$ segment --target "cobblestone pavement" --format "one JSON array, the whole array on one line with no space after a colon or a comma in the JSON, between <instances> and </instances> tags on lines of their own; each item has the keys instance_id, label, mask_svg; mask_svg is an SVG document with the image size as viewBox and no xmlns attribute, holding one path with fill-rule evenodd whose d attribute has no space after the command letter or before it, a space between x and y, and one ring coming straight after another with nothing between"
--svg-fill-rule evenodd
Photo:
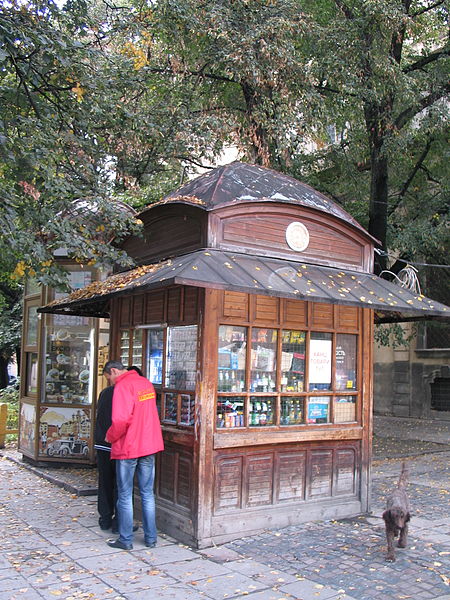
<instances>
[{"instance_id":1,"label":"cobblestone pavement","mask_svg":"<svg viewBox=\"0 0 450 600\"><path fill-rule=\"evenodd\" d=\"M439 440L413 440L396 448L389 440L389 430L385 429L386 438L379 443L372 469L373 489L373 513L355 518L324 522L314 522L263 533L201 551L180 544L161 534L156 549L144 548L142 532L136 534L133 551L125 552L108 547L104 541L111 535L97 528L96 496L80 496L37 476L36 471L32 471L4 456L0 461L0 530L2 534L2 551L0 555L0 600L31 600L57 598L68 600L219 600L223 599L280 600L450 600L450 451L445 448L448 435ZM396 483L404 455L408 457L410 472L409 492L413 513L408 548L396 550L396 563L385 563L385 540L382 514L385 494ZM423 445L424 441L438 446ZM69 476L74 483L74 472Z\"/></svg>"}]
</instances>

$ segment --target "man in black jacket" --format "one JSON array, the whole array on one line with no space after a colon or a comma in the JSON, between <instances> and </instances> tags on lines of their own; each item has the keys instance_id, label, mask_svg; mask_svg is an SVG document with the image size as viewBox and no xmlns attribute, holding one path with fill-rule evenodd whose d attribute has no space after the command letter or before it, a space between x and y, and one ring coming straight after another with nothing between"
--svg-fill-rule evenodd
<instances>
[{"instance_id":1,"label":"man in black jacket","mask_svg":"<svg viewBox=\"0 0 450 600\"><path fill-rule=\"evenodd\" d=\"M112 403L114 387L110 386L102 391L98 399L95 429L95 448L97 452L98 484L98 500L97 504L99 516L99 525L102 530L107 530L112 527L113 531L117 530L117 524L114 517L117 496L116 491L115 460L110 459L111 445L105 439L106 432L111 425L112 407Z\"/></svg>"}]
</instances>

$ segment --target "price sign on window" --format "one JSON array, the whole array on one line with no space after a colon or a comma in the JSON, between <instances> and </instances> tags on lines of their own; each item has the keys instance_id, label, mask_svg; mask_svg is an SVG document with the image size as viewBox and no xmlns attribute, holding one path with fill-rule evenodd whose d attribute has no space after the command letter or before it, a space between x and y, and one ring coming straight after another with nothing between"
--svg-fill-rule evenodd
<instances>
[{"instance_id":1,"label":"price sign on window","mask_svg":"<svg viewBox=\"0 0 450 600\"><path fill-rule=\"evenodd\" d=\"M322 384L331 384L332 349L332 340L312 340L310 342L309 377L310 382Z\"/></svg>"}]
</instances>

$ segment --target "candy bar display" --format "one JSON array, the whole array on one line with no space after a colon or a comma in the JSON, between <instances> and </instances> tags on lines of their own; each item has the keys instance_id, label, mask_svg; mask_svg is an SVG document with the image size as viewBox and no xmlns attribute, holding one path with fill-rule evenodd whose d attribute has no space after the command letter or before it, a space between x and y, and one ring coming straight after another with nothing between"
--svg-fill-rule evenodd
<instances>
[{"instance_id":1,"label":"candy bar display","mask_svg":"<svg viewBox=\"0 0 450 600\"><path fill-rule=\"evenodd\" d=\"M181 402L180 419L179 423L183 425L194 425L195 401L195 397L188 394L181 394Z\"/></svg>"},{"instance_id":2,"label":"candy bar display","mask_svg":"<svg viewBox=\"0 0 450 600\"><path fill-rule=\"evenodd\" d=\"M237 396L228 396L219 398L217 406L216 427L219 428L228 428L244 427L245 423L244 410L244 398Z\"/></svg>"}]
</instances>

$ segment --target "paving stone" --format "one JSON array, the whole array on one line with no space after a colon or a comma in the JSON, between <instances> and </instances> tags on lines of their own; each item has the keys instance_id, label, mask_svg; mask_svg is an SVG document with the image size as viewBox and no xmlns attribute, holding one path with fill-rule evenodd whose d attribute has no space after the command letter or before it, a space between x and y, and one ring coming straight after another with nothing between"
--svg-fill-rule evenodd
<instances>
[{"instance_id":1,"label":"paving stone","mask_svg":"<svg viewBox=\"0 0 450 600\"><path fill-rule=\"evenodd\" d=\"M216 562L224 562L233 561L241 558L241 555L237 552L223 546L218 546L199 551L199 554L207 558Z\"/></svg>"},{"instance_id":2,"label":"paving stone","mask_svg":"<svg viewBox=\"0 0 450 600\"><path fill-rule=\"evenodd\" d=\"M115 589L120 593L127 597L135 592L143 590L158 590L157 594L159 595L159 588L177 584L177 581L162 571L155 569L151 569L147 566L143 569L141 568L130 571L121 571L99 574L98 577L109 586Z\"/></svg>"},{"instance_id":3,"label":"paving stone","mask_svg":"<svg viewBox=\"0 0 450 600\"><path fill-rule=\"evenodd\" d=\"M154 595L150 596L149 591L147 590L136 591L131 593L127 592L126 600L205 600L205 595L199 593L190 587L179 584L176 585L158 588L157 593L157 597Z\"/></svg>"},{"instance_id":4,"label":"paving stone","mask_svg":"<svg viewBox=\"0 0 450 600\"><path fill-rule=\"evenodd\" d=\"M318 600L337 599L339 595L344 596L346 591L339 592L339 590L330 588L317 582L305 579L306 580L299 580L294 583L291 583L286 585L280 586L280 590L294 596L300 596L304 600L311 598Z\"/></svg>"},{"instance_id":5,"label":"paving stone","mask_svg":"<svg viewBox=\"0 0 450 600\"><path fill-rule=\"evenodd\" d=\"M112 573L118 571L120 571L126 574L131 574L142 569L148 570L148 565L139 558L134 556L131 552L117 550L113 554L109 554L107 557L103 556L92 556L85 558L77 559L77 563L89 571L96 575L101 575L105 573Z\"/></svg>"},{"instance_id":6,"label":"paving stone","mask_svg":"<svg viewBox=\"0 0 450 600\"><path fill-rule=\"evenodd\" d=\"M229 573L229 570L223 566L207 559L197 558L194 560L189 560L170 563L166 562L159 565L166 573L182 582L195 581L221 575L225 575Z\"/></svg>"},{"instance_id":7,"label":"paving stone","mask_svg":"<svg viewBox=\"0 0 450 600\"><path fill-rule=\"evenodd\" d=\"M31 587L26 587L11 591L0 591L0 600L42 600L42 596Z\"/></svg>"},{"instance_id":8,"label":"paving stone","mask_svg":"<svg viewBox=\"0 0 450 600\"><path fill-rule=\"evenodd\" d=\"M186 561L198 559L199 555L191 550L177 545L171 545L169 546L156 547L153 549L147 549L140 552L139 556L148 563L154 565L161 565L169 563L176 563L180 561Z\"/></svg>"},{"instance_id":9,"label":"paving stone","mask_svg":"<svg viewBox=\"0 0 450 600\"><path fill-rule=\"evenodd\" d=\"M194 586L196 590L203 593L214 600L228 599L243 596L255 591L262 590L267 586L239 573L235 572L217 576L212 576L198 580L194 577L191 581L187 581L188 584Z\"/></svg>"},{"instance_id":10,"label":"paving stone","mask_svg":"<svg viewBox=\"0 0 450 600\"><path fill-rule=\"evenodd\" d=\"M35 586L35 588L44 599L48 600L58 598L62 600L66 600L69 598L78 598L85 593L87 598L102 600L116 599L118 595L116 590L110 587L98 578L92 576L85 579L68 583L64 583L47 586Z\"/></svg>"}]
</instances>

